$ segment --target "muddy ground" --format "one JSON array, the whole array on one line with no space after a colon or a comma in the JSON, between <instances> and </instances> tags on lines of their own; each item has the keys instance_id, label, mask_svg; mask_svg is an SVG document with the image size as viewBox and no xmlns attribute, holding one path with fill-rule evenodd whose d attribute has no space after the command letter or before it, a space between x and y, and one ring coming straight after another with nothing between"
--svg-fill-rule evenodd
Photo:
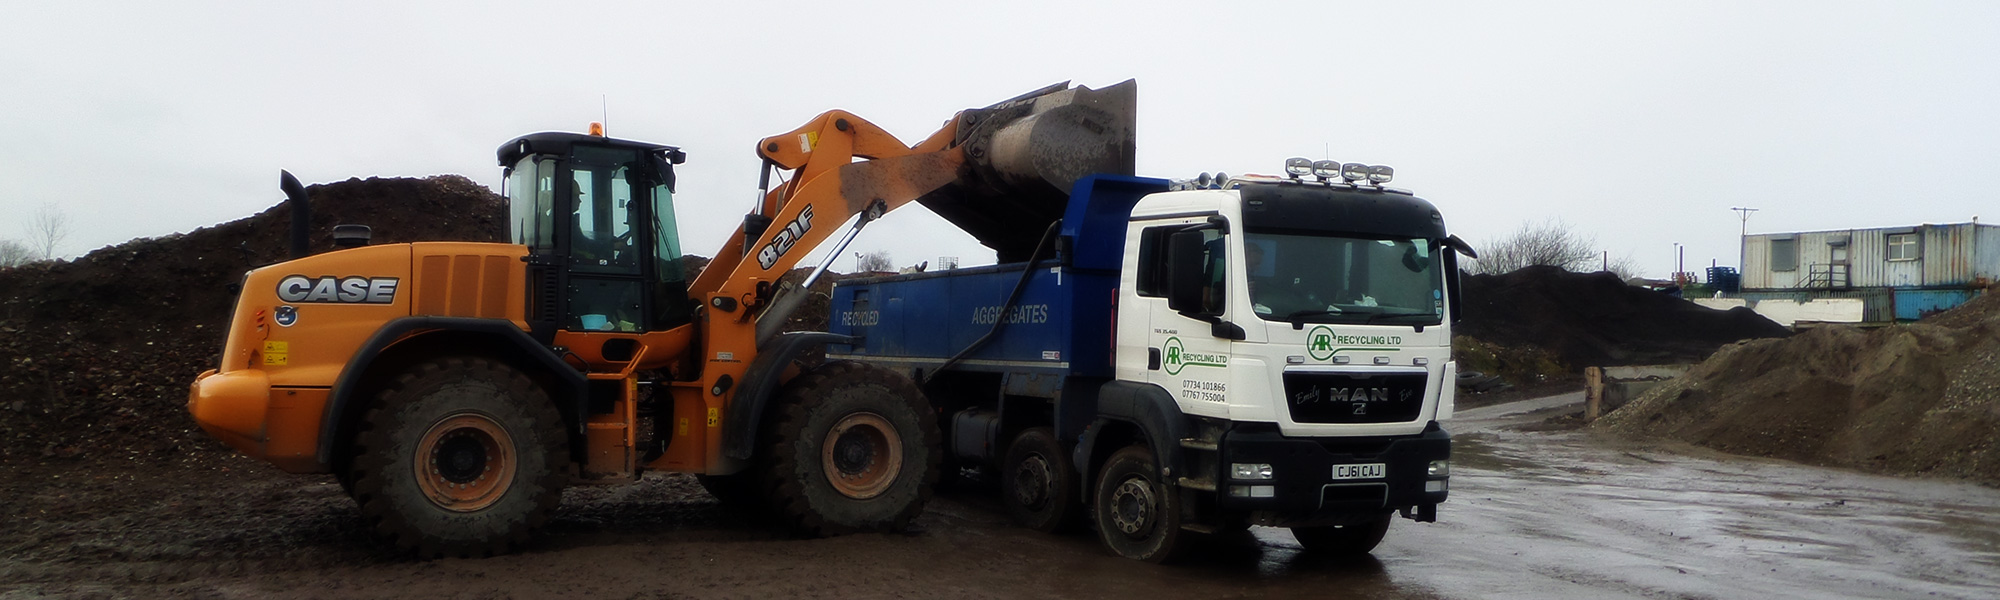
<instances>
[{"instance_id":1,"label":"muddy ground","mask_svg":"<svg viewBox=\"0 0 2000 600\"><path fill-rule=\"evenodd\" d=\"M289 476L245 458L210 453L171 462L117 461L0 467L0 598L78 597L295 598L529 598L568 595L597 598L771 597L952 598L1252 597L1455 598L2000 598L2000 490L1944 480L1888 478L1769 460L1736 458L1686 446L1631 443L1575 431L1526 431L1523 427L1575 408L1579 394L1464 410L1453 426L1458 438L1452 496L1434 525L1398 520L1372 557L1339 561L1301 553L1287 531L1263 528L1210 543L1184 565L1160 567L1107 556L1087 535L1050 536L1010 527L995 503L976 489L941 493L910 532L805 540L778 536L760 514L721 507L686 476L650 476L636 486L570 489L553 524L528 553L481 560L409 561L369 540L352 505L330 477Z\"/></svg>"}]
</instances>

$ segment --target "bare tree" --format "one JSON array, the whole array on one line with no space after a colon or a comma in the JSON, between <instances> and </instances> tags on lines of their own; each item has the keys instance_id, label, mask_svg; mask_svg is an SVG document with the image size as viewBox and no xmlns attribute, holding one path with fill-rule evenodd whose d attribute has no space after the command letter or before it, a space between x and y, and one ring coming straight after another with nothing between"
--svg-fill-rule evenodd
<instances>
[{"instance_id":1,"label":"bare tree","mask_svg":"<svg viewBox=\"0 0 2000 600\"><path fill-rule=\"evenodd\" d=\"M864 272L886 272L895 270L890 253L884 249L878 251L858 254L857 270Z\"/></svg>"},{"instance_id":2,"label":"bare tree","mask_svg":"<svg viewBox=\"0 0 2000 600\"><path fill-rule=\"evenodd\" d=\"M29 263L33 260L33 250L24 244L14 240L0 240L0 268L10 268Z\"/></svg>"},{"instance_id":3,"label":"bare tree","mask_svg":"<svg viewBox=\"0 0 2000 600\"><path fill-rule=\"evenodd\" d=\"M36 213L32 220L26 226L31 249L37 251L37 260L51 260L57 257L55 250L69 234L68 216L56 205L52 203L43 205Z\"/></svg>"},{"instance_id":4,"label":"bare tree","mask_svg":"<svg viewBox=\"0 0 2000 600\"><path fill-rule=\"evenodd\" d=\"M1479 250L1479 257L1470 271L1477 274L1497 274L1511 272L1524 267L1542 265L1557 267L1572 271L1584 272L1597 270L1601 257L1594 238L1577 233L1570 225L1559 219L1525 223L1513 233L1503 238L1482 244Z\"/></svg>"}]
</instances>

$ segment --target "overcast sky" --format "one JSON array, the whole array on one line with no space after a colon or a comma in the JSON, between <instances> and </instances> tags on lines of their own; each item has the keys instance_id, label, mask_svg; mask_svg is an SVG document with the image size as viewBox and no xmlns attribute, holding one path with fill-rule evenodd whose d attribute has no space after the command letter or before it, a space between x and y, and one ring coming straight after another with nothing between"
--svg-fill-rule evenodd
<instances>
[{"instance_id":1,"label":"overcast sky","mask_svg":"<svg viewBox=\"0 0 2000 600\"><path fill-rule=\"evenodd\" d=\"M535 3L277 2L0 2L0 237L20 239L36 208L53 203L70 216L73 233L58 251L70 257L136 237L161 236L248 216L277 202L281 167L314 184L356 177L462 174L498 190L497 145L532 130L581 130L607 106L612 136L678 145L689 151L677 198L686 251L711 255L753 200L756 139L790 130L830 107L848 109L914 144L955 113L1065 79L1097 88L1135 77L1139 83L1139 174L1179 179L1205 171L1276 173L1289 155L1392 165L1398 182L1441 207L1450 228L1477 244L1530 222L1559 217L1655 277L1671 270L1674 242L1685 243L1688 268L1737 263L1739 219L1730 206L1756 206L1751 233L1999 220L2000 168L2000 2L1579 2L1575 3L1013 2L948 2L539 2ZM913 203L867 231L851 250L889 250L898 264L957 255L968 265L992 262L992 253Z\"/></svg>"}]
</instances>

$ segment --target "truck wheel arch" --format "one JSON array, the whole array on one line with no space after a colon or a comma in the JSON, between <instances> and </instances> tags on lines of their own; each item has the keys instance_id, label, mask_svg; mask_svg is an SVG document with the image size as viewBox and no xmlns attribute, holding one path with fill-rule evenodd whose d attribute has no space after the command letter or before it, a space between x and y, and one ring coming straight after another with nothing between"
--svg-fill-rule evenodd
<instances>
[{"instance_id":1,"label":"truck wheel arch","mask_svg":"<svg viewBox=\"0 0 2000 600\"><path fill-rule=\"evenodd\" d=\"M585 376L508 320L452 317L406 317L385 323L350 358L331 390L322 420L317 452L318 463L337 472L376 390L414 363L445 354L467 354L498 359L531 376L547 393L565 422L572 455L582 452L581 426L588 409Z\"/></svg>"},{"instance_id":2,"label":"truck wheel arch","mask_svg":"<svg viewBox=\"0 0 2000 600\"><path fill-rule=\"evenodd\" d=\"M1168 481L1187 475L1177 471L1185 463L1179 441L1190 436L1191 426L1171 394L1157 385L1118 381L1102 384L1097 399L1097 417L1086 430L1076 448L1074 460L1086 490L1094 489L1096 473L1110 454L1131 443L1144 443L1153 451L1157 464L1170 471Z\"/></svg>"}]
</instances>

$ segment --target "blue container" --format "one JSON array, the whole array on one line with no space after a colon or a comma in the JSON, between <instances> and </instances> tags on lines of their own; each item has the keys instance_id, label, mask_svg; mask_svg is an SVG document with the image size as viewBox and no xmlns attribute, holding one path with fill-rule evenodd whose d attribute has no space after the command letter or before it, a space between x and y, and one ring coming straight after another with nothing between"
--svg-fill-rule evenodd
<instances>
[{"instance_id":1,"label":"blue container","mask_svg":"<svg viewBox=\"0 0 2000 600\"><path fill-rule=\"evenodd\" d=\"M1030 265L1023 263L844 281L835 286L831 300L829 331L862 338L856 345L829 347L829 353L930 372L972 347L951 369L997 372L1041 372L1104 378L1113 375L1114 310L1131 207L1144 195L1166 190L1166 180L1097 174L1077 182L1060 226L1056 257ZM1027 280L1017 301L1009 308L1006 301L1026 274Z\"/></svg>"},{"instance_id":2,"label":"blue container","mask_svg":"<svg viewBox=\"0 0 2000 600\"><path fill-rule=\"evenodd\" d=\"M1707 280L1713 289L1727 293L1736 293L1740 291L1741 275L1734 267L1707 267Z\"/></svg>"},{"instance_id":3,"label":"blue container","mask_svg":"<svg viewBox=\"0 0 2000 600\"><path fill-rule=\"evenodd\" d=\"M1893 292L1894 315L1897 320L1912 321L1950 309L1969 301L1978 294L1975 290L1961 289L1926 290L1918 289L1898 289Z\"/></svg>"}]
</instances>

